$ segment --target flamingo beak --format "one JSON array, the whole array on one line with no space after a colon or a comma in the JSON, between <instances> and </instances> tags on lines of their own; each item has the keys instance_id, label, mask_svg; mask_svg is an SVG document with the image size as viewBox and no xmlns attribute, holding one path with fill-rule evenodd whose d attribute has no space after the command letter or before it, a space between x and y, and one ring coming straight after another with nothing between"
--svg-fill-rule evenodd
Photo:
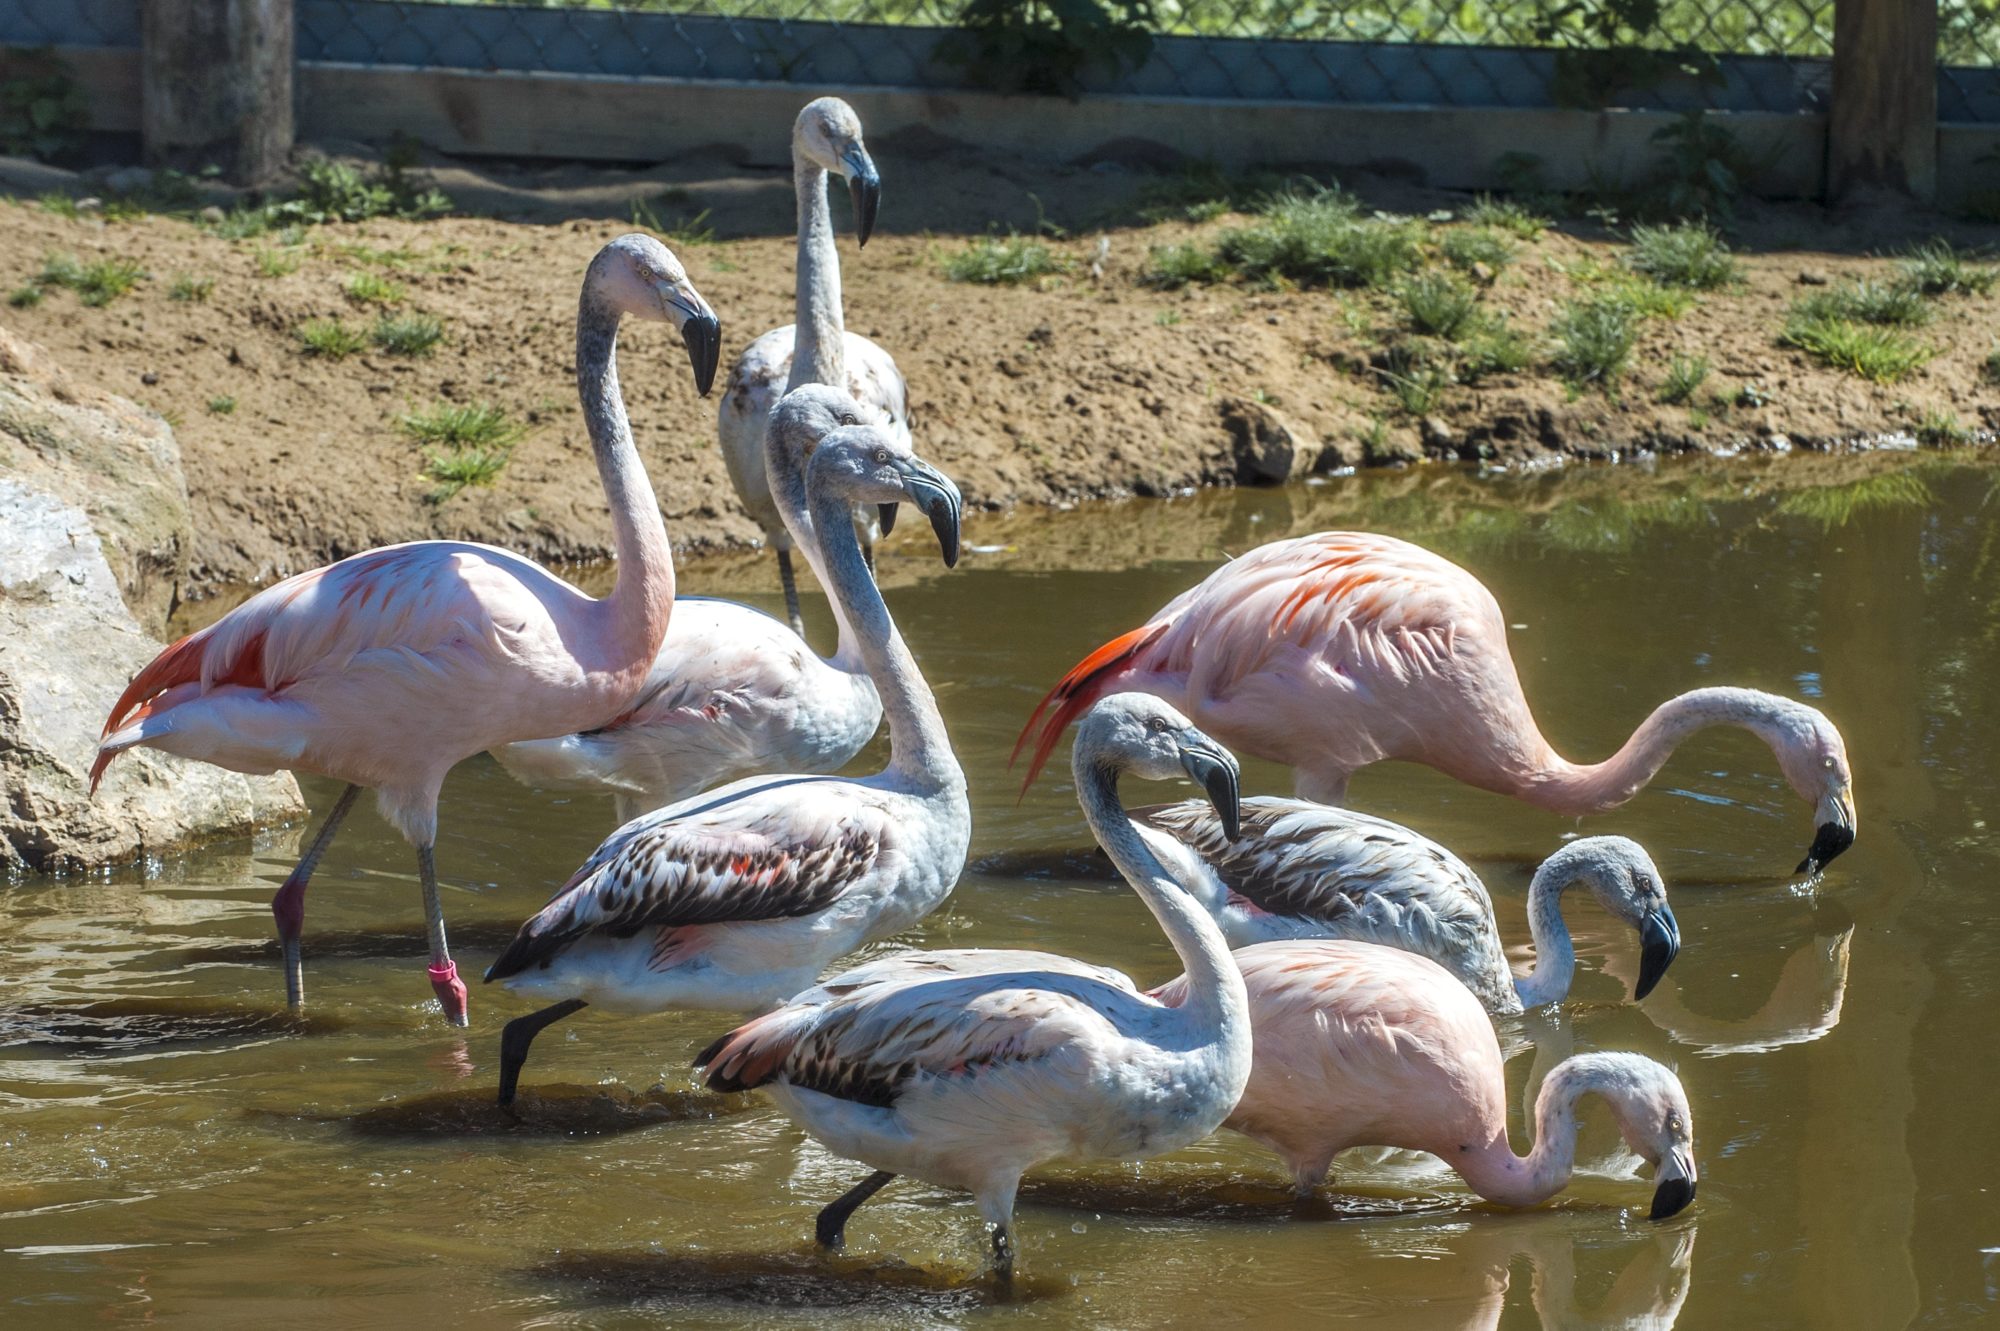
<instances>
[{"instance_id":1,"label":"flamingo beak","mask_svg":"<svg viewBox=\"0 0 2000 1331\"><path fill-rule=\"evenodd\" d=\"M1794 872L1804 875L1812 875L1824 868L1828 863L1851 847L1856 837L1857 815L1850 786L1844 787L1820 804L1820 820L1815 837L1804 859Z\"/></svg>"},{"instance_id":2,"label":"flamingo beak","mask_svg":"<svg viewBox=\"0 0 2000 1331\"><path fill-rule=\"evenodd\" d=\"M864 148L858 142L849 146L841 159L847 170L850 197L853 208L859 246L864 248L873 231L879 206L881 186L878 173Z\"/></svg>"},{"instance_id":3,"label":"flamingo beak","mask_svg":"<svg viewBox=\"0 0 2000 1331\"><path fill-rule=\"evenodd\" d=\"M1677 1214L1691 1204L1696 1195L1698 1181L1695 1164L1687 1146L1676 1146L1669 1152L1656 1173L1656 1187L1649 1215L1650 1220L1663 1220Z\"/></svg>"},{"instance_id":4,"label":"flamingo beak","mask_svg":"<svg viewBox=\"0 0 2000 1331\"><path fill-rule=\"evenodd\" d=\"M717 372L721 343L721 332L719 322L715 315L705 308L689 316L681 325L681 334L692 368L698 393L705 397L710 393Z\"/></svg>"},{"instance_id":5,"label":"flamingo beak","mask_svg":"<svg viewBox=\"0 0 2000 1331\"><path fill-rule=\"evenodd\" d=\"M945 567L955 567L959 557L962 499L956 485L941 472L912 455L901 459L905 491L916 508L928 517L939 542ZM891 524L884 521L884 531Z\"/></svg>"},{"instance_id":6,"label":"flamingo beak","mask_svg":"<svg viewBox=\"0 0 2000 1331\"><path fill-rule=\"evenodd\" d=\"M1181 764L1189 777L1204 789L1222 824L1225 837L1233 843L1241 834L1239 781L1237 764L1231 754L1206 736L1194 731L1182 745L1180 755Z\"/></svg>"},{"instance_id":7,"label":"flamingo beak","mask_svg":"<svg viewBox=\"0 0 2000 1331\"><path fill-rule=\"evenodd\" d=\"M1670 907L1664 904L1646 915L1641 925L1642 954L1639 975L1635 986L1634 1001L1642 1000L1651 992L1678 954L1680 947L1680 930Z\"/></svg>"}]
</instances>

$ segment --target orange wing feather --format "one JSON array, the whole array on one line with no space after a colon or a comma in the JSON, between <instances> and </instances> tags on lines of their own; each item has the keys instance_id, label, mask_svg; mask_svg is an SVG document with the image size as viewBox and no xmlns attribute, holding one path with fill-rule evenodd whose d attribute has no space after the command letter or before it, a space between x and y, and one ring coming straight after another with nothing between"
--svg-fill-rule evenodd
<instances>
[{"instance_id":1,"label":"orange wing feather","mask_svg":"<svg viewBox=\"0 0 2000 1331\"><path fill-rule=\"evenodd\" d=\"M1041 731L1035 738L1031 764L1022 786L1023 793L1032 784L1048 761L1063 731L1101 696L1108 679L1166 631L1167 622L1148 624L1119 636L1100 646L1072 668L1036 706L1020 735L1008 762L1012 767L1040 723Z\"/></svg>"}]
</instances>

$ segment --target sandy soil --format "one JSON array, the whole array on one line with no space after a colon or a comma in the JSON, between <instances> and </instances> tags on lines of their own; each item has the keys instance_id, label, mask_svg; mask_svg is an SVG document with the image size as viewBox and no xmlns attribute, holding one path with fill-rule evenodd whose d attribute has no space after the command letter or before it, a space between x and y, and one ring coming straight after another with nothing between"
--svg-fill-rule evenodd
<instances>
[{"instance_id":1,"label":"sandy soil","mask_svg":"<svg viewBox=\"0 0 2000 1331\"><path fill-rule=\"evenodd\" d=\"M1808 283L1889 272L1870 252L1940 231L1972 245L2000 236L1899 218L1875 230L1831 224L1816 208L1766 209L1746 219L1737 239L1748 277L1673 321L1651 320L1619 396L1573 393L1544 370L1451 389L1425 418L1410 418L1382 391L1369 359L1394 320L1388 300L1366 293L1260 291L1232 285L1154 292L1138 282L1151 247L1230 224L1136 223L1132 205L1151 177L1132 168L1052 170L933 154L922 145L876 145L886 186L882 231L862 253L841 237L849 327L888 346L909 378L918 446L988 509L1248 480L1238 441L1243 419L1278 413L1326 466L1430 457L1526 462L1627 452L1830 446L1910 426L1925 412L1948 412L1966 425L2000 430L2000 390L1981 376L2000 324L2000 294L1956 299L1922 337L1943 353L1906 382L1882 387L1816 366L1775 342L1786 308ZM705 209L723 239L678 251L725 324L725 366L752 336L792 318L789 174L692 161L650 171L437 172L460 206L490 213L417 223L383 221L311 228L296 271L266 276L258 261L273 239L228 241L170 217L64 218L23 195L0 209L0 290L29 283L50 253L135 259L150 277L101 309L55 289L33 307L0 309L0 323L52 350L66 367L164 414L177 426L195 511L196 547L188 593L271 578L387 541L444 535L493 541L554 561L605 556L608 520L573 396L572 320L577 280L595 247L629 227L630 200L647 197L669 225ZM714 551L754 541L714 449L714 403L696 400L677 339L662 325L627 330L620 361L636 434L678 544ZM494 401L531 426L496 483L437 502L419 449L395 425L400 414L439 401ZM421 360L363 353L335 362L306 355L294 330L317 317L366 328L375 314L343 296L344 278L377 270L407 286L401 307L442 318L446 340ZM1020 288L947 283L939 261L992 220L1032 227L1041 205L1070 232L1056 247L1075 262L1070 274ZM1575 288L1565 271L1588 259L1611 263L1619 246L1601 229L1571 224L1524 248L1483 299L1538 332ZM1655 392L1674 352L1706 354L1715 371L1694 408L1658 404ZM1351 181L1374 204L1419 216L1466 201L1392 182ZM169 298L180 276L214 279L205 302ZM1764 406L1716 402L1753 383Z\"/></svg>"}]
</instances>

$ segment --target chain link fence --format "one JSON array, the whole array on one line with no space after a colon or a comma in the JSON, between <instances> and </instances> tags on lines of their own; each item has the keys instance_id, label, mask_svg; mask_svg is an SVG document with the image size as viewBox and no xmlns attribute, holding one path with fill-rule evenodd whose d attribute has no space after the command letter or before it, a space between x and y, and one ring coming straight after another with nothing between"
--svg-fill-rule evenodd
<instances>
[{"instance_id":1,"label":"chain link fence","mask_svg":"<svg viewBox=\"0 0 2000 1331\"><path fill-rule=\"evenodd\" d=\"M1565 105L1790 112L1823 109L1829 91L1833 0L1211 0L1152 0L1150 51L1135 68L1084 75L1086 91L1169 96L1360 104L1530 107ZM295 0L300 61L621 77L671 77L819 85L963 87L967 71L940 59L938 45L958 20L963 0L569 0L528 6L481 0ZM2000 124L2000 0L1940 0L1940 120ZM0 45L137 46L140 0L0 0Z\"/></svg>"}]
</instances>

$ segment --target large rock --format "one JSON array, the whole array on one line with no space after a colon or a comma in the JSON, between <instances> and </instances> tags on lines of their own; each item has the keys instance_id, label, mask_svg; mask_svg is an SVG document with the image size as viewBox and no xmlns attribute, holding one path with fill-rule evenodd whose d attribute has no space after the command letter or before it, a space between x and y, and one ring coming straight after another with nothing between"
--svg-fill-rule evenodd
<instances>
[{"instance_id":1,"label":"large rock","mask_svg":"<svg viewBox=\"0 0 2000 1331\"><path fill-rule=\"evenodd\" d=\"M160 648L128 611L90 519L82 510L15 477L0 475L0 865L8 869L56 870L113 864L210 836L233 834L301 814L304 804L289 774L255 778L141 749L122 754L110 767L94 800L88 793L88 774L101 726L128 681Z\"/></svg>"},{"instance_id":2,"label":"large rock","mask_svg":"<svg viewBox=\"0 0 2000 1331\"><path fill-rule=\"evenodd\" d=\"M162 633L187 563L191 535L188 496L177 444L167 421L125 399L75 381L58 369L45 351L0 329L0 474L81 505L104 544L106 557L129 606L147 632Z\"/></svg>"}]
</instances>

